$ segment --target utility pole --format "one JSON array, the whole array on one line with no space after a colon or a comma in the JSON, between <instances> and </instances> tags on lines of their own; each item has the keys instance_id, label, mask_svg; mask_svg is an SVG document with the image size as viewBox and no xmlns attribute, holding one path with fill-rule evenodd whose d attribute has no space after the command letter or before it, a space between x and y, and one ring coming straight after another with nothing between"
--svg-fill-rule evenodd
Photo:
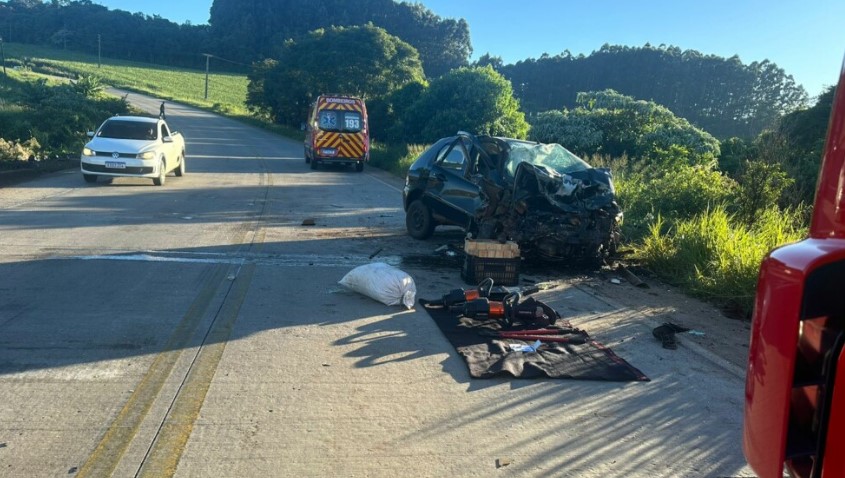
<instances>
[{"instance_id":1,"label":"utility pole","mask_svg":"<svg viewBox=\"0 0 845 478\"><path fill-rule=\"evenodd\" d=\"M101 34L99 34L97 35L98 39L98 70L101 66Z\"/></svg>"},{"instance_id":2,"label":"utility pole","mask_svg":"<svg viewBox=\"0 0 845 478\"><path fill-rule=\"evenodd\" d=\"M204 99L208 100L208 91L209 69L209 63L210 57L213 55L209 54L203 54L206 58L206 64L205 85L205 92Z\"/></svg>"}]
</instances>

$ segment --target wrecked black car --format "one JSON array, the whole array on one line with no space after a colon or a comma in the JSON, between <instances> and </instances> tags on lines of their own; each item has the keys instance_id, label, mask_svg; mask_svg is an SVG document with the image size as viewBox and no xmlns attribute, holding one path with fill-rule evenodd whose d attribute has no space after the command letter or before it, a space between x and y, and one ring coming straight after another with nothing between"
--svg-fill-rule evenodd
<instances>
[{"instance_id":1,"label":"wrecked black car","mask_svg":"<svg viewBox=\"0 0 845 478\"><path fill-rule=\"evenodd\" d=\"M507 138L480 136L460 132L455 136L441 139L423 153L410 167L403 192L407 231L413 238L422 239L430 237L437 225L458 225L479 239L513 240L519 244L523 256L557 260L598 259L614 254L618 245L622 215L616 200L611 172L604 168L594 168L558 144L543 144Z\"/></svg>"}]
</instances>

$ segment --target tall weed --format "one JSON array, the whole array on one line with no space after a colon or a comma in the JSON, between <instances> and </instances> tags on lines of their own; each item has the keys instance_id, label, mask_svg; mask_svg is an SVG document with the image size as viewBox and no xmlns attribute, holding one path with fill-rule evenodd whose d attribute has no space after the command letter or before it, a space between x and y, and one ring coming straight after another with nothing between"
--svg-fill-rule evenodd
<instances>
[{"instance_id":1,"label":"tall weed","mask_svg":"<svg viewBox=\"0 0 845 478\"><path fill-rule=\"evenodd\" d=\"M428 146L427 145L407 144L388 144L377 142L371 142L370 163L374 166L392 173L399 176L404 177L410 166Z\"/></svg>"},{"instance_id":2,"label":"tall weed","mask_svg":"<svg viewBox=\"0 0 845 478\"><path fill-rule=\"evenodd\" d=\"M761 212L756 222L749 226L742 224L722 206L717 206L689 219L679 220L669 227L661 215L650 225L649 233L636 250L636 254L643 264L668 282L678 285L695 295L747 313L751 310L760 262L770 250L781 245L798 240L805 236L806 230L800 226L800 211L782 211L773 206Z\"/></svg>"}]
</instances>

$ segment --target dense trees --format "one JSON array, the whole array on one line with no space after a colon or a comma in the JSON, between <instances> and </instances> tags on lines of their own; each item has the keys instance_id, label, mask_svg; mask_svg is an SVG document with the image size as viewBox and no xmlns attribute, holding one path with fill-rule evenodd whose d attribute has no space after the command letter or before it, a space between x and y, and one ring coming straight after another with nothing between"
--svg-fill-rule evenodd
<instances>
[{"instance_id":1,"label":"dense trees","mask_svg":"<svg viewBox=\"0 0 845 478\"><path fill-rule=\"evenodd\" d=\"M463 20L444 19L436 15L419 3L397 3L392 0L214 0L211 9L211 31L217 53L225 57L252 60L277 57L282 53L285 40L303 38L312 30L334 26L353 26L371 23L411 44L418 51L427 76L436 77L454 68L467 65L471 49L468 24Z\"/></svg>"},{"instance_id":2,"label":"dense trees","mask_svg":"<svg viewBox=\"0 0 845 478\"><path fill-rule=\"evenodd\" d=\"M567 51L559 55L521 61L511 65L501 65L496 68L513 83L517 95L527 112L539 112L577 106L577 92L612 89L637 98L652 100L719 138L736 136L750 139L775 123L780 116L803 106L807 99L805 90L780 68L768 61L754 62L746 66L735 56L727 59L690 50L683 51L676 47L630 47L605 45L588 56L573 56ZM478 60L496 65L496 58L487 55Z\"/></svg>"},{"instance_id":3,"label":"dense trees","mask_svg":"<svg viewBox=\"0 0 845 478\"><path fill-rule=\"evenodd\" d=\"M157 16L150 16L109 9L86 0L44 3L37 0L0 2L0 31L5 41L45 45L94 54L100 51L103 57L200 68L205 64L201 54L208 42L208 26L179 25Z\"/></svg>"},{"instance_id":4,"label":"dense trees","mask_svg":"<svg viewBox=\"0 0 845 478\"><path fill-rule=\"evenodd\" d=\"M537 115L532 121L531 138L541 142L559 142L574 152L587 156L598 154L616 158L624 156L637 160L661 161L669 155L673 161L682 161L688 164L714 166L720 153L718 141L708 133L691 125L687 120L676 116L666 108L651 101L638 100L611 90L598 92L578 93L577 98L577 107L572 110L552 111Z\"/></svg>"},{"instance_id":5,"label":"dense trees","mask_svg":"<svg viewBox=\"0 0 845 478\"><path fill-rule=\"evenodd\" d=\"M220 64L219 68L244 68L254 61L277 57L283 51L285 40L304 38L311 31L332 26L354 26L372 23L413 45L419 53L428 76L436 77L454 68L467 65L471 49L468 26L466 21L440 18L421 4L402 3L386 0L214 0L211 9L210 25L179 25L159 17L108 9L89 0L46 2L38 0L11 0L0 3L0 27L6 41L47 45L91 53L98 52L98 34L103 56L177 66L203 67L205 59L201 54L210 53L231 61Z\"/></svg>"},{"instance_id":6,"label":"dense trees","mask_svg":"<svg viewBox=\"0 0 845 478\"><path fill-rule=\"evenodd\" d=\"M360 27L335 27L317 30L304 39L286 42L277 60L266 60L255 65L250 76L248 104L253 111L264 114L276 122L297 126L305 119L309 103L322 93L340 93L364 97L369 104L371 131L377 139L410 142L431 142L462 129L480 133L524 137L529 128L513 95L510 83L490 67L459 68L431 81L430 86L425 79L416 50L405 42L372 25Z\"/></svg>"},{"instance_id":7,"label":"dense trees","mask_svg":"<svg viewBox=\"0 0 845 478\"><path fill-rule=\"evenodd\" d=\"M375 26L368 25L360 27L333 27L326 30L319 29L297 42L291 41L286 42L277 60L267 60L257 64L250 76L248 104L253 110L265 113L275 121L296 126L305 119L309 103L322 93L343 93L367 98L383 98L409 83L420 83L424 81L423 71L416 50L398 38Z\"/></svg>"},{"instance_id":8,"label":"dense trees","mask_svg":"<svg viewBox=\"0 0 845 478\"><path fill-rule=\"evenodd\" d=\"M401 121L404 126L403 135L407 141L432 142L442 137L455 134L459 129L476 133L521 138L526 136L529 126L519 108L518 101L514 98L511 84L491 67L458 68L439 78L432 80L431 85L420 92L418 98L409 105Z\"/></svg>"}]
</instances>

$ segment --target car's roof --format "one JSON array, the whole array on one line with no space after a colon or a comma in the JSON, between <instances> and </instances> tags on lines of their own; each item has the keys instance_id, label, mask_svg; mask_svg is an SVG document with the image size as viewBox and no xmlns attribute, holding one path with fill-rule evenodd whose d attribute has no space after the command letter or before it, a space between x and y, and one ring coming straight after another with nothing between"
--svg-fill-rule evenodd
<instances>
[{"instance_id":1,"label":"car's roof","mask_svg":"<svg viewBox=\"0 0 845 478\"><path fill-rule=\"evenodd\" d=\"M114 116L110 118L109 117L109 121L127 121L138 122L157 123L158 118L138 116Z\"/></svg>"}]
</instances>

